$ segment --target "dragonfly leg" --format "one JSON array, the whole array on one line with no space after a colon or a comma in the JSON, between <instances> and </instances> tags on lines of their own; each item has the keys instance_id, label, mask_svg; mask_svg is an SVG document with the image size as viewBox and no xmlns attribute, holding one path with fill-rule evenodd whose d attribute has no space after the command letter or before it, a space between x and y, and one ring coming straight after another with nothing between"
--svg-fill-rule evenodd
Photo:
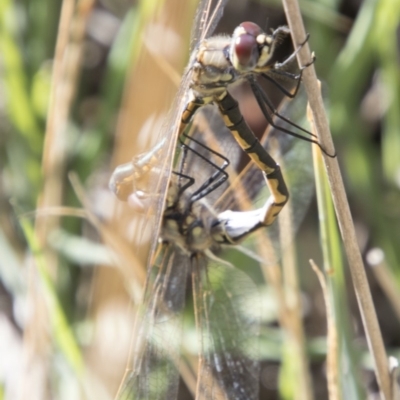
<instances>
[{"instance_id":1,"label":"dragonfly leg","mask_svg":"<svg viewBox=\"0 0 400 400\"><path fill-rule=\"evenodd\" d=\"M266 180L266 183L270 190L271 195L264 209L264 214L260 223L266 226L271 224L275 219L288 200L289 194L279 166L267 151L261 144L245 121L239 109L238 102L226 91L221 97L216 100L221 114L224 120L225 124L229 129L238 143L242 148L263 172Z\"/></svg>"},{"instance_id":2,"label":"dragonfly leg","mask_svg":"<svg viewBox=\"0 0 400 400\"><path fill-rule=\"evenodd\" d=\"M288 63L292 61L292 57L297 54L298 50L302 48L303 44L296 50L292 54L292 55L287 58L284 62L280 63L275 63L274 68L270 72L271 77L265 76L263 77L270 81L282 91L287 97L292 98L296 97L299 90L303 72L304 70L315 62L316 58L314 52L310 61L306 64L300 68L300 72L298 74L294 74L287 71L286 72L284 68ZM294 90L290 92L280 84L273 77L273 75L279 75L291 79L296 82Z\"/></svg>"},{"instance_id":3,"label":"dragonfly leg","mask_svg":"<svg viewBox=\"0 0 400 400\"><path fill-rule=\"evenodd\" d=\"M309 34L307 34L306 38L303 42L299 44L297 48L283 61L281 63L277 62L273 65L275 70L280 70L285 67L289 64L294 60L298 53L308 41L309 39ZM315 57L313 54L312 60L300 69L302 69L310 65L315 61ZM283 27L281 27L274 31L273 35L275 35L275 32L281 29Z\"/></svg>"}]
</instances>

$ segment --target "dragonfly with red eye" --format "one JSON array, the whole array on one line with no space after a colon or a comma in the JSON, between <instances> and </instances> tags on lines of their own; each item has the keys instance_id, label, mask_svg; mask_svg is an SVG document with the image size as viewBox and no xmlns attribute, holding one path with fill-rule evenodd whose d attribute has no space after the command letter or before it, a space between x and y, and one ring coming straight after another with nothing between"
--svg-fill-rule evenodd
<instances>
[{"instance_id":1,"label":"dragonfly with red eye","mask_svg":"<svg viewBox=\"0 0 400 400\"><path fill-rule=\"evenodd\" d=\"M225 0L216 1L204 0L200 6L193 31L194 45L188 68L184 74L172 114L160 132L158 144L147 154L137 157L131 162L117 168L109 184L119 198L133 202L135 206L148 212L152 209L155 215L154 220L153 251L161 238L166 235L171 245L173 239L167 236L172 233L178 243L187 243L189 238L193 238L198 246L199 240L193 225L180 222L177 230L160 230L161 225L167 220L169 211L177 212L170 198L177 186L170 183L172 163L178 138L183 136L198 109L212 103L216 105L224 123L240 146L251 158L263 174L271 195L264 208L250 214L232 214L223 209L215 221L214 236L220 236L216 243L224 242L234 244L258 228L270 225L288 200L288 192L278 165L254 135L243 118L236 101L227 90L242 79L249 82L260 108L268 121L280 131L319 145L311 133L290 121L276 110L257 80L262 78L274 83L287 97L295 97L300 84L302 68L297 75L287 71L303 43L283 62L273 62L274 53L281 40L291 33L287 27L280 27L268 35L258 25L248 22L241 24L235 31L232 37L222 36L209 37L222 13ZM139 365L134 368L133 377L126 386L127 398L171 399L176 387L176 372L162 373L157 379L157 368L153 368L153 357L161 361L161 371L163 362L168 365L167 371L173 371L175 338L176 330L172 329L173 335L168 334L169 328L173 325L175 312L162 312L165 308L174 310L175 299L181 305L183 293L180 287L184 287L185 272L179 280L173 271L189 265L186 255L176 251L176 246L162 252L159 264L165 268L152 279L151 266L146 286L146 310L151 309L149 323L142 324L142 333L138 336L143 340L147 335L146 326L155 331L152 337L163 342L167 338L171 339L171 358L166 354L159 354L159 346L142 347L138 340L136 354ZM190 253L200 254L198 270L203 270L207 244L201 251L191 248ZM294 92L288 91L278 82L281 77L294 81ZM216 189L210 185L201 194L208 198ZM221 367L221 359L217 357L213 363L214 372L218 372ZM275 125L273 116L287 122L289 126ZM197 213L193 216L189 213L187 221L197 222L201 219ZM236 398L256 399L254 387L248 395ZM183 190L178 189L177 199L179 204L184 197ZM230 368L235 364L236 360L225 360ZM196 204L200 196L194 196L189 203ZM173 389L166 389L165 381L171 382ZM153 320L161 315L161 321L153 325ZM220 130L214 129L214 135L218 136ZM237 381L232 381L232 387L236 387ZM193 286L200 281L193 279ZM242 370L239 362L237 371ZM211 238L207 232L206 241ZM203 321L209 321L204 314ZM150 260L154 259L152 250ZM239 385L238 390L244 387Z\"/></svg>"},{"instance_id":2,"label":"dragonfly with red eye","mask_svg":"<svg viewBox=\"0 0 400 400\"><path fill-rule=\"evenodd\" d=\"M162 221L156 259L150 274L144 302L138 312L138 324L132 358L133 364L121 391L119 400L166 399L177 399L179 375L188 364L187 360L199 356L197 368L190 363L192 370L197 369L195 399L258 400L260 355L257 343L259 320L257 316L258 291L254 283L240 268L248 270L247 262L230 264L222 259L221 251L227 249L244 250L237 244L251 238L253 232L262 230L264 217L271 205L268 193L262 193L264 187L261 171L249 164L242 173L230 175L231 170L240 169L240 153L233 138L213 107L205 107L196 114L188 136L182 142L170 183ZM274 129L268 137L276 139L273 147L285 155L285 173L289 175L293 194L292 199L293 219L300 219L311 196L312 171L308 146L295 140L278 144ZM193 309L196 320L198 346L192 344L184 350L185 337L182 333L182 324L185 301L190 299L188 286L193 293ZM243 194L252 203L257 196L263 203L249 209L243 203ZM268 241L279 236L268 228ZM263 139L262 147L271 148ZM266 263L275 261L261 260Z\"/></svg>"},{"instance_id":3,"label":"dragonfly with red eye","mask_svg":"<svg viewBox=\"0 0 400 400\"><path fill-rule=\"evenodd\" d=\"M309 65L303 66L297 75L288 71L297 53L307 40L300 44L294 52L282 62L274 62L275 50L286 36L290 35L290 30L285 26L279 27L270 34L265 33L259 26L251 22L244 22L237 27L231 37L222 35L209 37L221 16L226 0L212 1L203 0L199 7L192 35L192 52L188 66L184 74L172 115L160 133L158 143L153 150L117 168L110 182L110 187L122 201L129 199L141 208L147 209L154 207L156 226L153 243L155 243L160 226L177 138L183 134L198 109L211 103L216 105L226 125L241 148L245 151L264 174L265 182L270 189L272 206L264 221L265 225L270 225L287 202L289 195L279 166L266 150L262 147L242 116L237 102L227 90L239 81L248 81L261 111L270 124L284 133L318 145L324 151L313 134L300 126L290 121L278 112L257 80L259 78L269 81L290 98L295 97L299 88L303 69ZM276 117L288 123L292 129L277 126L272 117ZM291 93L278 80L282 80L294 82L294 89ZM149 161L153 168L148 168Z\"/></svg>"}]
</instances>

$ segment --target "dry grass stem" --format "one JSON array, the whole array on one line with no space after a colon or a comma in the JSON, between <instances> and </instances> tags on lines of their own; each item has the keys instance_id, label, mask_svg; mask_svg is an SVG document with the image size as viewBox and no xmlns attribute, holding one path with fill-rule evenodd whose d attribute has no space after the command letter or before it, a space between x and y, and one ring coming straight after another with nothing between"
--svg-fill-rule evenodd
<instances>
[{"instance_id":1,"label":"dry grass stem","mask_svg":"<svg viewBox=\"0 0 400 400\"><path fill-rule=\"evenodd\" d=\"M44 177L44 188L38 202L38 209L60 205L62 196L62 174L65 157L65 130L69 114L69 110L74 96L82 52L83 40L88 12L83 17L79 15L81 29L77 30L78 37L71 38L71 32L70 27L73 20L75 8L74 1L64 1L62 8L56 46L52 81L44 148L43 150L42 169ZM30 261L30 271L28 296L34 311L26 326L24 336L24 356L25 368L23 378L25 388L29 388L29 393L25 393L22 387L21 398L25 398L37 395L42 399L48 398L49 394L47 392L49 374L47 370L50 340L46 340L50 326L47 311L47 304L37 283L37 273L33 257ZM41 218L36 221L35 230L40 245L43 249L48 233L58 225L58 218ZM46 268L53 277L56 270L56 255L48 253L46 263ZM71 46L71 41L73 41L75 51L70 53L71 57L65 58L66 50ZM32 369L40 370L39 376L31 373ZM94 0L89 0L92 5ZM32 392L32 388L38 389Z\"/></svg>"},{"instance_id":2,"label":"dry grass stem","mask_svg":"<svg viewBox=\"0 0 400 400\"><path fill-rule=\"evenodd\" d=\"M330 184L334 205L352 277L356 295L366 334L368 343L375 365L376 374L382 397L386 400L391 399L391 391L387 357L366 275L361 255L358 247L356 235L337 159L325 156L324 161ZM312 65L304 70L303 80L312 112L315 126L320 142L325 150L330 154L334 154L334 148L315 70ZM283 4L295 46L296 47L305 40L306 34L297 0L284 0ZM306 65L311 59L311 53L307 43L298 54L298 61L300 65Z\"/></svg>"},{"instance_id":3,"label":"dry grass stem","mask_svg":"<svg viewBox=\"0 0 400 400\"><path fill-rule=\"evenodd\" d=\"M298 370L297 379L299 398L306 400L313 400L314 398L312 387L312 379L310 374L309 363L306 347L306 341L302 315L303 313L302 306L300 285L296 260L295 251L292 222L292 205L289 199L289 204L283 209L280 215L279 222L281 224L280 235L280 240L285 250L282 256L282 266L286 305L286 310L289 316L286 322L289 323L284 327L288 330L289 336L296 353L294 354L295 360L294 362ZM284 160L278 160L279 164L284 168Z\"/></svg>"},{"instance_id":4,"label":"dry grass stem","mask_svg":"<svg viewBox=\"0 0 400 400\"><path fill-rule=\"evenodd\" d=\"M316 274L320 283L326 307L327 321L327 355L326 359L327 367L327 376L329 400L341 400L338 373L339 364L338 353L338 337L333 309L333 305L330 300L325 277L313 260L310 260L310 264L313 270Z\"/></svg>"}]
</instances>

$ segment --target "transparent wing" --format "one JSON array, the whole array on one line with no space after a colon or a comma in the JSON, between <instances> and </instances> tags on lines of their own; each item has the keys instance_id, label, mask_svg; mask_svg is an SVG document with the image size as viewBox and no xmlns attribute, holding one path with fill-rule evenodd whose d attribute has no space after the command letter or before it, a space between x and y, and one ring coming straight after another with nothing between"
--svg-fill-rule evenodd
<instances>
[{"instance_id":1,"label":"transparent wing","mask_svg":"<svg viewBox=\"0 0 400 400\"><path fill-rule=\"evenodd\" d=\"M201 0L198 7L195 18L194 24L192 28L191 39L190 51L192 52L196 47L200 41L212 35L217 25L223 14L224 8L228 0Z\"/></svg>"},{"instance_id":2,"label":"transparent wing","mask_svg":"<svg viewBox=\"0 0 400 400\"><path fill-rule=\"evenodd\" d=\"M169 113L160 129L154 132L156 146L147 153L136 156L133 160L116 168L109 182L110 189L122 200L129 201L135 217L146 217L138 219L140 226L136 226L136 231L141 233L138 245L143 246L150 241L150 247L148 254L147 266L150 267L158 241L160 229L166 196L170 181L172 165L174 158L179 127L182 113L185 107L187 93L188 93L189 78L186 73L182 79L180 86Z\"/></svg>"},{"instance_id":3,"label":"transparent wing","mask_svg":"<svg viewBox=\"0 0 400 400\"><path fill-rule=\"evenodd\" d=\"M159 270L154 276L146 297L145 304L138 317L139 329L136 337L133 355L133 369L126 379L118 400L172 400L177 398L179 379L178 367L182 337L182 311L185 301L186 283L191 266L196 319L200 341L199 367L196 399L213 400L220 399L257 400L258 394L259 364L257 358L257 343L260 313L257 289L247 275L233 267L217 263L207 264L207 259L201 255L191 260L171 246L163 248Z\"/></svg>"},{"instance_id":4,"label":"transparent wing","mask_svg":"<svg viewBox=\"0 0 400 400\"><path fill-rule=\"evenodd\" d=\"M149 254L149 261L152 260L157 245L162 219L162 215L170 180L173 160L174 158L180 120L185 106L189 83L189 78L186 73L182 79L178 92L173 104L168 118L159 134L159 143L163 143L158 157L158 163L153 170L157 171L158 175L157 179L153 180L151 174L148 178L146 185L150 193L156 193L153 222L154 220L154 228L152 229L151 246Z\"/></svg>"},{"instance_id":5,"label":"transparent wing","mask_svg":"<svg viewBox=\"0 0 400 400\"><path fill-rule=\"evenodd\" d=\"M133 352L133 369L125 381L119 398L124 400L133 399L176 399L179 379L178 365L181 327L181 312L184 304L185 288L188 271L189 258L180 253L178 249L171 246L164 247L158 273L153 280L154 271L149 268L146 285L144 305L137 318L138 329ZM153 259L158 240L165 202L170 180L181 116L185 106L189 83L187 71L182 79L179 89L170 113L158 134L157 148L150 172L140 177L140 192L147 194L146 213L150 218L146 218L146 228L151 230L151 250L149 254L149 260ZM226 0L203 0L199 5L195 24L192 31L192 47L201 40L212 32L221 17Z\"/></svg>"},{"instance_id":6,"label":"transparent wing","mask_svg":"<svg viewBox=\"0 0 400 400\"><path fill-rule=\"evenodd\" d=\"M196 320L201 336L201 352L200 356L196 400L230 399L243 400L258 400L259 370L257 343L259 328L260 304L257 293L257 289L248 276L235 267L213 262L208 265L206 258L197 258L192 268L192 275L195 304Z\"/></svg>"},{"instance_id":7,"label":"transparent wing","mask_svg":"<svg viewBox=\"0 0 400 400\"><path fill-rule=\"evenodd\" d=\"M186 103L189 90L189 77L187 69L182 79L181 83L167 119L158 133L156 161L152 163L151 172L140 177L140 192L146 194L146 202L145 206L147 217L145 221L146 226L142 226L141 231L151 231L150 236L151 246L149 254L149 261L153 257L159 234L163 210L165 202L167 190L169 184L180 122L183 111ZM212 33L221 17L227 0L202 0L197 8L195 23L192 30L192 43L191 50L201 40ZM120 178L116 178L113 186L113 181L109 184L115 192L115 183ZM132 192L138 192L138 188L134 189L131 185ZM129 185L131 177L127 180Z\"/></svg>"},{"instance_id":8,"label":"transparent wing","mask_svg":"<svg viewBox=\"0 0 400 400\"><path fill-rule=\"evenodd\" d=\"M134 343L133 358L133 368L125 381L121 392L118 397L119 400L157 400L176 399L178 391L179 377L178 368L182 329L182 310L185 303L186 283L189 271L189 257L181 253L171 246L162 245L162 249L158 262L154 268L147 287L144 304L138 314L136 323L138 327Z\"/></svg>"}]
</instances>

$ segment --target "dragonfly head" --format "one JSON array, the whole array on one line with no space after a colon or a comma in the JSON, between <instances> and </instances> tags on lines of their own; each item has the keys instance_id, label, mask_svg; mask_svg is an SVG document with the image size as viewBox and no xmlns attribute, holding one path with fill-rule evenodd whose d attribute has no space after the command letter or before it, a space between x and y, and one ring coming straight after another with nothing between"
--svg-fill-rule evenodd
<instances>
[{"instance_id":1,"label":"dragonfly head","mask_svg":"<svg viewBox=\"0 0 400 400\"><path fill-rule=\"evenodd\" d=\"M241 72L250 72L266 66L270 62L276 47L281 41L283 35L290 33L289 29L286 27L282 27L275 31L270 35L265 33L257 24L247 21L239 25L234 31L232 40L229 51L230 60L235 69Z\"/></svg>"}]
</instances>

